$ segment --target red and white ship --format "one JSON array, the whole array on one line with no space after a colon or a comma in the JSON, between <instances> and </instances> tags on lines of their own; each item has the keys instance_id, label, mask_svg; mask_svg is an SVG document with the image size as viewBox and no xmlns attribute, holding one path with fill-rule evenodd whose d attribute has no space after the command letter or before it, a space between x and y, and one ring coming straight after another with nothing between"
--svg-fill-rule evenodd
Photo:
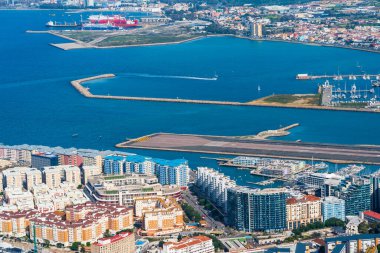
<instances>
[{"instance_id":1,"label":"red and white ship","mask_svg":"<svg viewBox=\"0 0 380 253\"><path fill-rule=\"evenodd\" d=\"M113 27L123 28L134 27L138 26L138 21L137 19L131 20L119 15L112 15L114 16L107 15L103 15L99 14L101 15L90 15L88 19L90 24L96 25L115 26Z\"/></svg>"}]
</instances>

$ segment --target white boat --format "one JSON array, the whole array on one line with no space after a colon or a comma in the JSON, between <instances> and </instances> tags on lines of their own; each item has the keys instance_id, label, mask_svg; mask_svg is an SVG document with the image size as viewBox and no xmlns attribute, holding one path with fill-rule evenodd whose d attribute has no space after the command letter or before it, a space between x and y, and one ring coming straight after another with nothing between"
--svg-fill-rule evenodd
<instances>
[{"instance_id":1,"label":"white boat","mask_svg":"<svg viewBox=\"0 0 380 253\"><path fill-rule=\"evenodd\" d=\"M322 162L320 163L314 164L314 168L317 169L324 169L328 168L328 165L326 163Z\"/></svg>"}]
</instances>

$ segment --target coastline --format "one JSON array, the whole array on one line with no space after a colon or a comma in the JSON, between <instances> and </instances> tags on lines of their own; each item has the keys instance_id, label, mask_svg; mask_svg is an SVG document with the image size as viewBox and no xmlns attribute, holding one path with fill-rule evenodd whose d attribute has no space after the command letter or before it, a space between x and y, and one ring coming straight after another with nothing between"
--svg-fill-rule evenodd
<instances>
[{"instance_id":1,"label":"coastline","mask_svg":"<svg viewBox=\"0 0 380 253\"><path fill-rule=\"evenodd\" d=\"M200 104L222 105L233 106L249 106L264 107L279 108L302 109L325 110L340 111L359 112L380 113L380 110L373 110L362 108L342 108L332 107L318 106L298 105L276 104L268 104L261 102L252 103L252 101L248 102L219 101L211 100L180 99L168 98L144 97L122 96L100 95L96 95L91 93L88 88L85 88L82 83L89 81L101 79L105 79L112 78L116 76L115 74L104 74L71 81L71 85L81 94L86 98L101 99L125 100L138 101L158 102L177 103Z\"/></svg>"},{"instance_id":2,"label":"coastline","mask_svg":"<svg viewBox=\"0 0 380 253\"><path fill-rule=\"evenodd\" d=\"M49 34L69 40L79 44L85 48L106 49L115 48L119 48L138 47L168 45L185 43L188 42L203 39L210 37L231 37L248 40L254 41L275 42L297 44L312 46L328 47L337 48L375 53L379 54L380 50L376 50L363 48L354 47L339 45L333 45L314 42L304 42L292 40L287 40L264 38L253 38L245 36L241 36L232 34L209 34L196 36L196 37L178 41L143 44L126 45L104 46L96 46L61 34L51 31L47 30L43 31L37 31L27 30L26 33L45 33Z\"/></svg>"}]
</instances>

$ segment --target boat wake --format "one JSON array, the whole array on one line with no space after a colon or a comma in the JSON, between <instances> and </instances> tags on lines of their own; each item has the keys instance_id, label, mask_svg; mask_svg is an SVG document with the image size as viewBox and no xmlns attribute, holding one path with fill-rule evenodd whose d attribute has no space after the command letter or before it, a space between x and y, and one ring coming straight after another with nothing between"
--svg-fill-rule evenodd
<instances>
[{"instance_id":1,"label":"boat wake","mask_svg":"<svg viewBox=\"0 0 380 253\"><path fill-rule=\"evenodd\" d=\"M218 80L218 76L210 77L204 77L186 76L180 76L162 75L156 75L140 73L128 73L126 74L122 74L122 76L132 76L137 77L154 78L158 78L177 79L185 79L194 80L211 81L216 81Z\"/></svg>"}]
</instances>

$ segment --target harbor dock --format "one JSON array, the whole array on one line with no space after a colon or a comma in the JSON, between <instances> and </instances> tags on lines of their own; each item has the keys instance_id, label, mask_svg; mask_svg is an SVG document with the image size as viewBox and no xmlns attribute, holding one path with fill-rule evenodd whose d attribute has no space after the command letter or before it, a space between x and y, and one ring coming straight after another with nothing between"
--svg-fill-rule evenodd
<instances>
[{"instance_id":1,"label":"harbor dock","mask_svg":"<svg viewBox=\"0 0 380 253\"><path fill-rule=\"evenodd\" d=\"M188 152L225 155L264 157L293 159L300 160L309 160L311 159L323 161L337 161L343 163L380 164L380 146L344 145L297 142L292 142L269 140L245 139L241 139L234 137L183 134L165 133L157 133L130 140L116 145L117 148L126 148Z\"/></svg>"}]
</instances>

